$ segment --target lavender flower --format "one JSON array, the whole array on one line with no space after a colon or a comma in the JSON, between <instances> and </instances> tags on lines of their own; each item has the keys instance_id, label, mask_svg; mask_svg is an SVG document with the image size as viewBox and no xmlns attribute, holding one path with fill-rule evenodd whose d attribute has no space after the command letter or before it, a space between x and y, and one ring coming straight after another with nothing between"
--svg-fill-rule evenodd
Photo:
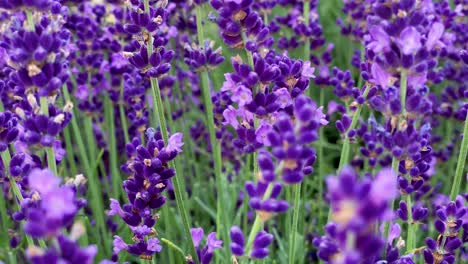
<instances>
[{"instance_id":1,"label":"lavender flower","mask_svg":"<svg viewBox=\"0 0 468 264\"><path fill-rule=\"evenodd\" d=\"M201 241L203 240L204 236L204 232L202 228L192 228L191 231L192 237L194 244L194 245L197 249L197 254L199 259L202 264L207 264L211 263L211 262L213 255L215 249L222 248L222 241L217 239L216 238L216 234L215 232L211 232L211 233L207 235L206 241L206 245L204 247L200 247ZM193 263L193 261L191 262L188 263Z\"/></svg>"},{"instance_id":2,"label":"lavender flower","mask_svg":"<svg viewBox=\"0 0 468 264\"><path fill-rule=\"evenodd\" d=\"M314 245L319 248L318 256L323 260L332 263L340 263L348 261L355 262L374 262L379 259L384 243L380 237L371 231L373 225L380 221L390 220L388 219L390 211L388 205L397 195L396 175L389 169L385 169L381 170L373 181L368 178L358 180L358 175L349 167L345 167L338 177L331 177L327 178L328 193L332 209L332 222L325 227L326 235L319 238L314 239Z\"/></svg>"},{"instance_id":3,"label":"lavender flower","mask_svg":"<svg viewBox=\"0 0 468 264\"><path fill-rule=\"evenodd\" d=\"M127 144L126 149L129 160L126 164L122 166L122 170L132 176L129 179L124 181L123 186L129 201L130 202L121 206L117 200L111 198L110 209L107 214L111 216L117 215L121 217L125 223L129 225L135 235L134 244L126 244L120 236L114 236L114 254L118 254L120 251L124 250L143 259L151 259L153 254L160 251L162 247L159 244L159 240L155 237L156 233L154 227L159 216L152 212L165 204L166 199L163 195L163 191L168 187L169 181L175 174L174 169L168 167L168 162L174 159L180 151L183 144L181 140L182 134L178 133L171 136L167 146L165 146L160 134L155 132L153 128L146 130L147 140L146 146L140 144L139 139L135 138L132 142Z\"/></svg>"}]
</instances>

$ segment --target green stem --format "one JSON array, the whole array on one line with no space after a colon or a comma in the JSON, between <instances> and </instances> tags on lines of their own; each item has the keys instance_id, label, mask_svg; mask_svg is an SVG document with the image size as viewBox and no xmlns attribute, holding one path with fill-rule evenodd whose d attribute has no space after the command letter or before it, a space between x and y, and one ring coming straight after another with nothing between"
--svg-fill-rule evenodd
<instances>
[{"instance_id":1,"label":"green stem","mask_svg":"<svg viewBox=\"0 0 468 264\"><path fill-rule=\"evenodd\" d=\"M69 163L71 175L73 176L77 175L77 170L75 158L74 151L71 139L71 131L69 127L67 127L69 126L65 127L63 134L64 136L65 144L67 156L67 162Z\"/></svg>"},{"instance_id":2,"label":"green stem","mask_svg":"<svg viewBox=\"0 0 468 264\"><path fill-rule=\"evenodd\" d=\"M0 210L2 226L1 226L3 231L2 238L1 243L2 241L2 246L6 248L8 245L8 237L9 239L8 232L7 232L11 225L10 218L8 217L7 210L7 196L6 194L2 194L3 197L0 197ZM9 165L11 157L10 157L9 153L4 155L3 151L1 155L3 166L4 164L5 175L7 175L9 170ZM8 149L4 151L4 152L8 152ZM2 184L6 184L5 180Z\"/></svg>"},{"instance_id":3,"label":"green stem","mask_svg":"<svg viewBox=\"0 0 468 264\"><path fill-rule=\"evenodd\" d=\"M26 10L26 15L27 21L30 31L35 31L35 27L33 15L31 11L30 10Z\"/></svg>"},{"instance_id":4,"label":"green stem","mask_svg":"<svg viewBox=\"0 0 468 264\"><path fill-rule=\"evenodd\" d=\"M407 251L414 249L415 239L415 224L413 223L412 214L412 205L411 194L407 194L406 201L407 199L408 213L408 230L406 243L406 247ZM406 70L402 70L401 72L400 81L400 99L402 118L406 113L406 104L407 82L407 74Z\"/></svg>"},{"instance_id":5,"label":"green stem","mask_svg":"<svg viewBox=\"0 0 468 264\"><path fill-rule=\"evenodd\" d=\"M450 195L451 200L454 201L459 192L462 184L462 179L464 168L466 161L468 150L468 112L465 119L465 121L463 133L463 137L458 158L454 179Z\"/></svg>"},{"instance_id":6,"label":"green stem","mask_svg":"<svg viewBox=\"0 0 468 264\"><path fill-rule=\"evenodd\" d=\"M409 251L414 249L415 247L415 238L416 240L415 233L415 228L416 226L414 222L413 224L412 211L412 204L411 195L409 194L407 194L406 201L407 199L408 215L408 231L406 243L406 250Z\"/></svg>"},{"instance_id":7,"label":"green stem","mask_svg":"<svg viewBox=\"0 0 468 264\"><path fill-rule=\"evenodd\" d=\"M350 131L355 128L359 119L361 111L362 111L363 105L359 105L354 114L349 128L344 134L344 140L340 157L340 160L338 169L337 173L338 173L343 169L345 165L349 163L350 145L351 143L347 135L349 131ZM363 96L366 98L370 88L370 85L366 85L365 92L364 90ZM332 212L331 207L328 214L328 222L330 221L332 214Z\"/></svg>"},{"instance_id":8,"label":"green stem","mask_svg":"<svg viewBox=\"0 0 468 264\"><path fill-rule=\"evenodd\" d=\"M396 177L398 177L399 169L399 161L397 158L393 157L391 167ZM390 227L390 222L387 221L385 224L384 229L384 239L388 238ZM394 201L393 199L390 203L390 209L393 210L394 205ZM384 250L384 254L386 254L386 250ZM385 248L387 247L387 244L386 243ZM395 177L395 181L397 180Z\"/></svg>"},{"instance_id":9,"label":"green stem","mask_svg":"<svg viewBox=\"0 0 468 264\"><path fill-rule=\"evenodd\" d=\"M213 112L213 106L210 93L209 82L209 77L207 72L203 70L200 74L202 92L206 115L208 129L209 131L210 141L212 148L212 152L214 163L214 170L217 188L218 192L216 225L218 234L220 234L225 242L229 240L227 229L228 224L225 215L224 195L225 193L225 180L222 174L222 164L221 148L219 140L217 140ZM199 4L196 8L197 31L199 47L202 50L204 43L204 34L202 24L202 8Z\"/></svg>"},{"instance_id":10,"label":"green stem","mask_svg":"<svg viewBox=\"0 0 468 264\"><path fill-rule=\"evenodd\" d=\"M183 222L185 234L187 238L189 243L189 247L193 258L196 264L200 263L199 262L198 257L193 242L190 231L189 217L185 207L185 202L182 194L184 190L182 189L181 184L179 180L180 176L179 174L180 170L172 160L168 165L175 168L175 175L172 179L176 201L177 206ZM168 140L168 135L167 126L164 114L163 105L159 86L157 78L150 78L151 87L152 93L152 97L154 105L153 108L154 112L159 116L160 128L161 133L164 141L167 146ZM153 36L149 33L148 46L148 56L151 56L153 49ZM144 6L145 12L150 13L149 0L144 0Z\"/></svg>"},{"instance_id":11,"label":"green stem","mask_svg":"<svg viewBox=\"0 0 468 264\"><path fill-rule=\"evenodd\" d=\"M13 253L15 252L9 252L8 255L10 263L11 264L15 264L17 263L15 254Z\"/></svg>"},{"instance_id":12,"label":"green stem","mask_svg":"<svg viewBox=\"0 0 468 264\"><path fill-rule=\"evenodd\" d=\"M166 230L170 230L171 229L171 225L172 223L170 218L169 217L172 212L168 206L164 206L163 209L164 220L163 220ZM172 119L171 113L172 113L170 102L168 97L165 97L164 103L165 107L165 112L168 113L168 119L169 127L174 129L174 123ZM174 256L172 251L167 251L169 264L170 263L174 263ZM177 158L174 162L178 168L180 168L180 164L179 166L178 161ZM185 189L184 185L183 187L182 185L182 189ZM168 237L171 233L167 233Z\"/></svg>"},{"instance_id":13,"label":"green stem","mask_svg":"<svg viewBox=\"0 0 468 264\"><path fill-rule=\"evenodd\" d=\"M183 258L185 258L185 254L183 250L171 241L165 238L161 238L161 241L166 244L172 249L173 249L179 253Z\"/></svg>"},{"instance_id":14,"label":"green stem","mask_svg":"<svg viewBox=\"0 0 468 264\"><path fill-rule=\"evenodd\" d=\"M304 23L307 27L309 25L310 17L310 0L304 0L303 3L303 13ZM310 49L310 38L307 36L305 36L305 41L304 45L303 58L304 61L309 61L310 59L311 50ZM312 90L309 84L309 97L312 98L313 98L313 88Z\"/></svg>"},{"instance_id":15,"label":"green stem","mask_svg":"<svg viewBox=\"0 0 468 264\"><path fill-rule=\"evenodd\" d=\"M2 197L0 197L0 208L1 220L2 224L1 227L3 231L2 234L1 242L1 246L6 248L8 244L8 232L7 232L10 227L10 221L7 212L6 200L6 196Z\"/></svg>"},{"instance_id":16,"label":"green stem","mask_svg":"<svg viewBox=\"0 0 468 264\"><path fill-rule=\"evenodd\" d=\"M256 216L255 220L248 238L245 252L249 255L252 248L252 247L254 239L257 234L263 227L263 221L261 218L259 213L257 213ZM273 188L273 184L270 183L267 188L263 196L263 199L266 199L270 197Z\"/></svg>"},{"instance_id":17,"label":"green stem","mask_svg":"<svg viewBox=\"0 0 468 264\"><path fill-rule=\"evenodd\" d=\"M347 133L356 127L358 121L363 107L363 105L359 105L354 114L352 120L351 124L348 130L344 133L345 138L344 140L341 154L340 159L338 171L339 172L342 170L345 165L349 163L350 142L349 138L347 137ZM367 85L363 94L364 97L366 97L369 91L371 85Z\"/></svg>"},{"instance_id":18,"label":"green stem","mask_svg":"<svg viewBox=\"0 0 468 264\"><path fill-rule=\"evenodd\" d=\"M114 111L114 106L108 95L105 99L105 108L106 116L108 127L109 151L110 161L110 166L112 182L112 191L113 195L117 200L121 195L121 189L122 180L120 175L117 154L117 150L115 134Z\"/></svg>"},{"instance_id":19,"label":"green stem","mask_svg":"<svg viewBox=\"0 0 468 264\"><path fill-rule=\"evenodd\" d=\"M53 146L49 147L46 147L47 161L49 169L54 173L54 175L58 176L57 166L56 163L55 154L53 148ZM49 115L48 106L47 97L40 97L40 105L42 114L46 115L47 116Z\"/></svg>"},{"instance_id":20,"label":"green stem","mask_svg":"<svg viewBox=\"0 0 468 264\"><path fill-rule=\"evenodd\" d=\"M11 185L12 191L14 195L16 198L15 200L19 209L21 207L21 203L24 199L22 194L17 184L15 179L11 176L9 176L9 181ZM11 160L11 156L9 150L7 149L1 153L1 157L4 164L5 172L5 176L9 174L9 165ZM34 244L33 240L30 236L26 235L25 234L28 246L33 246ZM6 234L6 229L5 232Z\"/></svg>"},{"instance_id":21,"label":"green stem","mask_svg":"<svg viewBox=\"0 0 468 264\"><path fill-rule=\"evenodd\" d=\"M318 165L319 169L318 182L318 198L321 202L321 200L323 196L323 187L325 175L324 165L325 163L324 146L324 142L326 141L324 133L324 127L320 128L319 129L319 135L318 158ZM316 207L318 210L318 219L319 227L321 227L321 220L323 215L323 211L319 203L318 202ZM325 100L325 93L324 88L320 88L320 102L319 106L324 106ZM304 195L308 195L306 191Z\"/></svg>"},{"instance_id":22,"label":"green stem","mask_svg":"<svg viewBox=\"0 0 468 264\"><path fill-rule=\"evenodd\" d=\"M401 72L400 85L400 97L401 111L404 116L406 113L406 102L407 84L407 74L406 70L402 70Z\"/></svg>"},{"instance_id":23,"label":"green stem","mask_svg":"<svg viewBox=\"0 0 468 264\"><path fill-rule=\"evenodd\" d=\"M290 242L289 255L289 264L294 264L295 262L295 254L296 250L295 246L296 242L296 236L298 227L298 223L300 207L301 184L295 184L293 187L294 204L293 213L293 220L291 234L290 238L291 238Z\"/></svg>"},{"instance_id":24,"label":"green stem","mask_svg":"<svg viewBox=\"0 0 468 264\"><path fill-rule=\"evenodd\" d=\"M92 210L93 215L97 225L98 229L100 229L102 234L98 236L101 240L102 244L100 245L105 245L104 250L108 249L109 242L107 234L107 230L105 224L104 209L103 202L100 190L100 182L97 174L93 171L86 153L88 153L87 149L84 144L81 133L81 130L77 122L77 116L75 110L75 114L71 121L72 128L79 151L80 156L80 160L83 164L87 177L89 181L90 199L89 199ZM65 85L62 90L66 101L71 101L71 97L66 86Z\"/></svg>"},{"instance_id":25,"label":"green stem","mask_svg":"<svg viewBox=\"0 0 468 264\"><path fill-rule=\"evenodd\" d=\"M124 103L124 81L121 82L120 93L120 100L119 109L121 121L121 125L124 133L125 144L126 143L130 142L130 140L128 132L127 117L125 112Z\"/></svg>"}]
</instances>

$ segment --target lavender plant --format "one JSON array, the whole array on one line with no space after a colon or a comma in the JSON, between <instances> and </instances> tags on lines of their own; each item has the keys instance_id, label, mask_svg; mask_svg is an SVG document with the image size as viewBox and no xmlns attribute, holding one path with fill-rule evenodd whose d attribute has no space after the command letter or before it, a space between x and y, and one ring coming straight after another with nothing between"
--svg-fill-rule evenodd
<instances>
[{"instance_id":1,"label":"lavender plant","mask_svg":"<svg viewBox=\"0 0 468 264\"><path fill-rule=\"evenodd\" d=\"M467 2L463 0L329 0L325 1L213 0L177 1L155 0L0 0L0 254L0 263L191 263L266 263L395 264L410 263L451 264L468 262L468 187L467 180L468 130L468 91Z\"/></svg>"}]
</instances>

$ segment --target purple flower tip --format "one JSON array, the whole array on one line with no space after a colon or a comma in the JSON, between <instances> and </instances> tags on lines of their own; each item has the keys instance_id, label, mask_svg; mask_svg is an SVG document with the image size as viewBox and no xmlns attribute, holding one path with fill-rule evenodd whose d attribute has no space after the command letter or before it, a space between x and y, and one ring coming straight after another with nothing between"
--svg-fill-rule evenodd
<instances>
[{"instance_id":1,"label":"purple flower tip","mask_svg":"<svg viewBox=\"0 0 468 264\"><path fill-rule=\"evenodd\" d=\"M29 175L28 178L30 188L37 191L42 195L46 194L56 189L59 185L61 181L61 179L57 177L48 169L33 169Z\"/></svg>"},{"instance_id":2,"label":"purple flower tip","mask_svg":"<svg viewBox=\"0 0 468 264\"><path fill-rule=\"evenodd\" d=\"M181 133L176 133L172 135L171 136L168 141L168 143L165 149L167 152L171 153L174 151L176 151L178 153L182 152L182 150L181 148L184 144L182 140L183 136L183 134Z\"/></svg>"}]
</instances>

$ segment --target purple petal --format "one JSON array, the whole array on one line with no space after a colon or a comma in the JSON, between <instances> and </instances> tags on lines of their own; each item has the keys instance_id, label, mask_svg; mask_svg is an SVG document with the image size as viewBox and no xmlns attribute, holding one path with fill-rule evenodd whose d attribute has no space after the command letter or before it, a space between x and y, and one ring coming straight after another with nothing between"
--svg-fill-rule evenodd
<instances>
[{"instance_id":1,"label":"purple petal","mask_svg":"<svg viewBox=\"0 0 468 264\"><path fill-rule=\"evenodd\" d=\"M427 50L432 50L433 48L442 36L444 32L445 28L443 24L439 22L434 22L436 23L433 23L431 28L428 34L428 38L426 42L426 46Z\"/></svg>"},{"instance_id":2,"label":"purple petal","mask_svg":"<svg viewBox=\"0 0 468 264\"><path fill-rule=\"evenodd\" d=\"M413 27L407 27L400 33L400 37L397 41L403 53L407 55L412 54L419 50L421 47L421 36L419 32Z\"/></svg>"}]
</instances>

